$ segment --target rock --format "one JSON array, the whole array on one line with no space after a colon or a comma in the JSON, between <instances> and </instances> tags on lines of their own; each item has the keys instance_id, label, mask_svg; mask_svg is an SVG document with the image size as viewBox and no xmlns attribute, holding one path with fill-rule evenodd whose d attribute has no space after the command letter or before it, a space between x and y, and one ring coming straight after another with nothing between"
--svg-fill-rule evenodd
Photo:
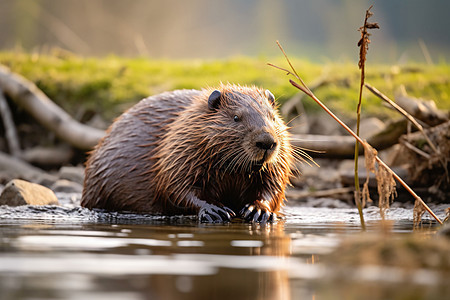
<instances>
[{"instance_id":1,"label":"rock","mask_svg":"<svg viewBox=\"0 0 450 300\"><path fill-rule=\"evenodd\" d=\"M71 181L78 183L82 185L84 181L84 168L80 166L75 167L69 166L63 166L59 171L59 178Z\"/></svg>"},{"instance_id":2,"label":"rock","mask_svg":"<svg viewBox=\"0 0 450 300\"><path fill-rule=\"evenodd\" d=\"M18 179L14 179L7 184L3 190L0 196L0 205L18 206L25 205L60 205L57 198L53 191L41 185L35 183L31 183L23 180Z\"/></svg>"},{"instance_id":3,"label":"rock","mask_svg":"<svg viewBox=\"0 0 450 300\"><path fill-rule=\"evenodd\" d=\"M51 188L55 193L59 192L60 193L81 193L83 189L83 186L79 183L71 181L65 179L61 179L59 180L58 180L53 184Z\"/></svg>"}]
</instances>

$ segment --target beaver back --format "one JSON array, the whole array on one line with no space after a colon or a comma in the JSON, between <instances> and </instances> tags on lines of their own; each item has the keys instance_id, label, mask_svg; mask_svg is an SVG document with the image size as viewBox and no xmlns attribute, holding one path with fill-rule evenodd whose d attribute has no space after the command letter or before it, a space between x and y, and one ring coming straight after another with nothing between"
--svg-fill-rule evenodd
<instances>
[{"instance_id":1,"label":"beaver back","mask_svg":"<svg viewBox=\"0 0 450 300\"><path fill-rule=\"evenodd\" d=\"M84 186L81 205L90 208L102 208L115 211L127 210L131 211L156 212L161 211L161 206L155 198L152 170L154 161L145 157L151 155L165 133L168 125L173 122L179 112L185 109L200 92L193 90L181 90L179 91L169 92L147 98L142 100L119 117L108 129L105 136L90 154L86 164Z\"/></svg>"}]
</instances>

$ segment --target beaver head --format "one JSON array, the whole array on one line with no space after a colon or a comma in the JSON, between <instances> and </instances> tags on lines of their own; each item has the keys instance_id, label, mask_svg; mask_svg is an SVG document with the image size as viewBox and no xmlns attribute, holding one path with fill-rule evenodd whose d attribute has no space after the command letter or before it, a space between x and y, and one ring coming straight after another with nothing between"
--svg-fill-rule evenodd
<instances>
[{"instance_id":1,"label":"beaver head","mask_svg":"<svg viewBox=\"0 0 450 300\"><path fill-rule=\"evenodd\" d=\"M208 99L208 108L210 111L209 117L214 125L210 127L212 131L210 136L213 140L222 135L217 132L222 131L228 136L221 136L229 141L224 152L226 159L219 160L222 168L226 164L236 170L241 169L248 171L255 171L260 169L265 166L276 162L280 147L280 141L283 137L279 135L284 131L284 125L277 114L276 109L275 99L272 93L268 90L265 91L252 89L248 91L241 87L239 90L223 90L225 91L214 90L210 95Z\"/></svg>"}]
</instances>

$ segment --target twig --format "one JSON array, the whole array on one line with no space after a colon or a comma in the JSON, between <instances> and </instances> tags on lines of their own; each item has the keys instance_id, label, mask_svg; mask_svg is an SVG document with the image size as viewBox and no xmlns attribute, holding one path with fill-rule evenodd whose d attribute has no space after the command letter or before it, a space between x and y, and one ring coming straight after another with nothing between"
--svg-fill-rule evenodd
<instances>
[{"instance_id":1,"label":"twig","mask_svg":"<svg viewBox=\"0 0 450 300\"><path fill-rule=\"evenodd\" d=\"M420 155L427 159L429 159L432 157L429 154L419 149L410 143L406 141L403 142L406 147Z\"/></svg>"}]
</instances>

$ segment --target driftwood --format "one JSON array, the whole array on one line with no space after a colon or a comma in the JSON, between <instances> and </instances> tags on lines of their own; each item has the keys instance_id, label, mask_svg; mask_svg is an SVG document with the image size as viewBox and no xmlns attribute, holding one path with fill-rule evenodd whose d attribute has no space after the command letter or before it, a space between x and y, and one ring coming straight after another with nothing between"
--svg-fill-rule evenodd
<instances>
[{"instance_id":1,"label":"driftwood","mask_svg":"<svg viewBox=\"0 0 450 300\"><path fill-rule=\"evenodd\" d=\"M50 148L39 146L32 148L24 150L21 157L23 160L34 165L43 166L59 166L64 165L69 163L72 158L74 154L73 149L66 145L61 146L53 147Z\"/></svg>"},{"instance_id":2,"label":"driftwood","mask_svg":"<svg viewBox=\"0 0 450 300\"><path fill-rule=\"evenodd\" d=\"M383 94L375 88L370 85L371 84L366 83L366 88L367 88L373 93L393 107L395 109L413 124L415 128L417 128L423 135L429 145L430 145L434 152L438 153L439 151L431 140L425 132L423 127L414 117L393 101L389 99L386 95Z\"/></svg>"},{"instance_id":3,"label":"driftwood","mask_svg":"<svg viewBox=\"0 0 450 300\"><path fill-rule=\"evenodd\" d=\"M418 132L402 136L400 140L400 144L405 146L404 152L409 162L408 169L413 183L418 186L424 186L434 193L434 198L444 201L448 201L448 197L450 190L450 177L449 173L450 167L450 121L425 130L426 135L429 136L439 151L433 151L428 143L424 143L423 133Z\"/></svg>"},{"instance_id":4,"label":"driftwood","mask_svg":"<svg viewBox=\"0 0 450 300\"><path fill-rule=\"evenodd\" d=\"M417 119L431 126L435 126L443 123L449 120L449 113L439 110L433 100L425 100L412 97L407 95L405 88L401 86L395 95L395 99L397 104L401 107L407 112Z\"/></svg>"},{"instance_id":5,"label":"driftwood","mask_svg":"<svg viewBox=\"0 0 450 300\"><path fill-rule=\"evenodd\" d=\"M29 181L36 182L40 182L46 179L52 180L56 180L56 177L52 176L53 175L48 174L42 170L29 164L22 160L4 153L0 152L0 170L5 173L10 177L9 179L17 178L21 178Z\"/></svg>"},{"instance_id":6,"label":"driftwood","mask_svg":"<svg viewBox=\"0 0 450 300\"><path fill-rule=\"evenodd\" d=\"M10 97L16 104L28 112L32 116L42 125L49 130L55 133L57 137L75 147L84 150L92 149L104 135L104 131L79 123L53 102L33 83L19 75L12 73L9 69L4 66L0 66L0 87L6 95Z\"/></svg>"},{"instance_id":7,"label":"driftwood","mask_svg":"<svg viewBox=\"0 0 450 300\"><path fill-rule=\"evenodd\" d=\"M10 153L16 157L21 157L21 152L19 140L16 128L14 124L12 114L9 108L7 101L4 96L2 91L0 87L0 115L2 119L5 130L5 134Z\"/></svg>"},{"instance_id":8,"label":"driftwood","mask_svg":"<svg viewBox=\"0 0 450 300\"><path fill-rule=\"evenodd\" d=\"M332 197L336 197L336 195L350 193L354 191L354 187L344 187L342 188L337 188L325 190L315 191L305 191L290 189L286 190L286 197L290 200L298 200L307 198L312 197L310 198Z\"/></svg>"},{"instance_id":9,"label":"driftwood","mask_svg":"<svg viewBox=\"0 0 450 300\"><path fill-rule=\"evenodd\" d=\"M292 137L292 142L294 146L306 150L311 156L316 157L339 158L353 158L355 149L355 139L351 136L333 136L319 135L295 134ZM378 150L382 150L394 145L394 144L398 143L399 138L406 132L406 120L400 120L387 126L386 129L374 135L366 141ZM360 154L364 153L362 147L360 150Z\"/></svg>"}]
</instances>

